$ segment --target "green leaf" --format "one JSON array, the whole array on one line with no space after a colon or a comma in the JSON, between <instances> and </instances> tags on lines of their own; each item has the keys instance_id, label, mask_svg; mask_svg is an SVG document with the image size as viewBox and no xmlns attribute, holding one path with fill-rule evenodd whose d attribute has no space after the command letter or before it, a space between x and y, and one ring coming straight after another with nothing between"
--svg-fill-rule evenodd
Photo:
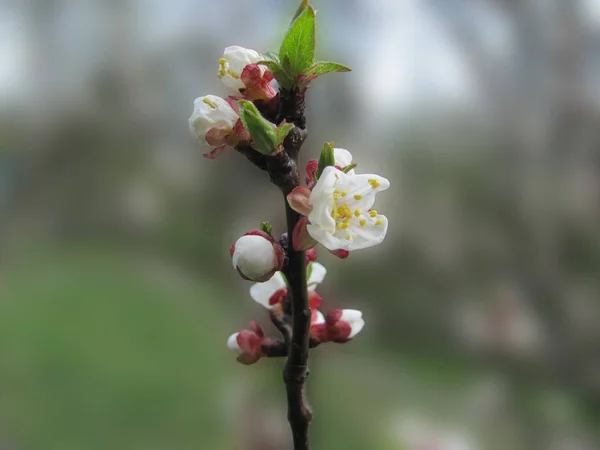
<instances>
[{"instance_id":1,"label":"green leaf","mask_svg":"<svg viewBox=\"0 0 600 450\"><path fill-rule=\"evenodd\" d=\"M269 221L265 221L260 224L260 230L270 235L272 234L272 226Z\"/></svg>"},{"instance_id":2,"label":"green leaf","mask_svg":"<svg viewBox=\"0 0 600 450\"><path fill-rule=\"evenodd\" d=\"M329 62L326 61L322 62L318 62L309 67L303 75L307 80L309 82L315 78L324 74L332 72L347 72L352 70L350 68L342 64L334 62Z\"/></svg>"},{"instance_id":3,"label":"green leaf","mask_svg":"<svg viewBox=\"0 0 600 450\"><path fill-rule=\"evenodd\" d=\"M294 15L290 23L290 27L292 26L294 22L304 11L309 5L309 0L302 0L302 1Z\"/></svg>"},{"instance_id":4,"label":"green leaf","mask_svg":"<svg viewBox=\"0 0 600 450\"><path fill-rule=\"evenodd\" d=\"M279 56L283 69L294 79L313 65L315 52L315 19L316 11L309 5L306 6L291 25L281 45Z\"/></svg>"},{"instance_id":5,"label":"green leaf","mask_svg":"<svg viewBox=\"0 0 600 450\"><path fill-rule=\"evenodd\" d=\"M249 132L257 151L266 155L270 155L277 151L279 146L278 141L278 136L276 126L262 117L260 113L252 102L245 100L238 101L239 109L239 114L243 125Z\"/></svg>"},{"instance_id":6,"label":"green leaf","mask_svg":"<svg viewBox=\"0 0 600 450\"><path fill-rule=\"evenodd\" d=\"M316 179L319 178L326 167L335 165L334 150L334 142L326 142L322 148L319 160L318 167L316 174Z\"/></svg>"}]
</instances>

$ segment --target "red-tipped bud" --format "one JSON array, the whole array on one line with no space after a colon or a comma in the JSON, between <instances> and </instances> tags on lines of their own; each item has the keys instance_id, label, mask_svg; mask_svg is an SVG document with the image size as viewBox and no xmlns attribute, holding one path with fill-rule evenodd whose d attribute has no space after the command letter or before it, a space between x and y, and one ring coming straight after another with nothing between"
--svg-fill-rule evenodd
<instances>
[{"instance_id":1,"label":"red-tipped bud","mask_svg":"<svg viewBox=\"0 0 600 450\"><path fill-rule=\"evenodd\" d=\"M261 348L261 346L264 340L264 334L261 328L254 321L251 324L252 331L248 330L243 330L230 336L227 342L228 347L232 350L238 353L237 359L240 363L249 365L258 361L263 355Z\"/></svg>"},{"instance_id":2,"label":"red-tipped bud","mask_svg":"<svg viewBox=\"0 0 600 450\"><path fill-rule=\"evenodd\" d=\"M365 324L360 311L347 309L341 310L337 309L328 313L322 326L311 327L311 334L322 342L332 341L338 343L344 343L352 339L361 331Z\"/></svg>"}]
</instances>

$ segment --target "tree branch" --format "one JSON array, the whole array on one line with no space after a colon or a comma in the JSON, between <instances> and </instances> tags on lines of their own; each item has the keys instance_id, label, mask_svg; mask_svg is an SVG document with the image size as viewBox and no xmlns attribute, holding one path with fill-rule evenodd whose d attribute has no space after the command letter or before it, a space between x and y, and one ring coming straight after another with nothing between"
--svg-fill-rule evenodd
<instances>
[{"instance_id":1,"label":"tree branch","mask_svg":"<svg viewBox=\"0 0 600 450\"><path fill-rule=\"evenodd\" d=\"M309 373L307 364L309 353L309 336L311 313L308 301L306 270L306 257L304 251L295 251L293 247L293 231L301 216L289 207L285 196L300 184L297 162L299 151L306 137L304 110L304 92L281 90L280 94L279 109L277 117L277 123L287 122L295 125L284 141L285 152L266 158L267 168L271 181L281 189L284 197L288 233L287 257L288 263L284 270L289 286L288 298L291 303L292 325L292 332L287 349L287 359L284 367L283 376L287 391L288 417L293 436L294 450L309 450L308 429L312 414L305 395L305 382ZM281 352L281 346L265 349L273 355Z\"/></svg>"}]
</instances>

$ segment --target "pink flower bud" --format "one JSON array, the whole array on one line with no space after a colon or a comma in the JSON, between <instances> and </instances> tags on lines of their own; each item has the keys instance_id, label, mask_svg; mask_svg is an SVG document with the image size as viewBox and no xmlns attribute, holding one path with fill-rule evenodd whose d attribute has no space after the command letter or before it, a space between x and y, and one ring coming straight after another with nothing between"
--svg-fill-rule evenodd
<instances>
[{"instance_id":1,"label":"pink flower bud","mask_svg":"<svg viewBox=\"0 0 600 450\"><path fill-rule=\"evenodd\" d=\"M362 329L365 323L362 317L362 313L357 310L346 309L342 310L334 310L327 314L325 327L326 329L326 340L340 343L344 343L355 337Z\"/></svg>"},{"instance_id":2,"label":"pink flower bud","mask_svg":"<svg viewBox=\"0 0 600 450\"><path fill-rule=\"evenodd\" d=\"M232 258L233 267L237 270L244 279L259 282L264 282L268 280L278 271L282 268L284 260L284 251L269 234L258 230L247 233L230 246L230 254Z\"/></svg>"},{"instance_id":3,"label":"pink flower bud","mask_svg":"<svg viewBox=\"0 0 600 450\"><path fill-rule=\"evenodd\" d=\"M237 359L240 363L249 365L255 363L263 356L261 348L264 338L264 334L260 326L253 321L251 324L252 331L247 330L243 330L230 336L227 342L228 347L232 350L238 353Z\"/></svg>"}]
</instances>

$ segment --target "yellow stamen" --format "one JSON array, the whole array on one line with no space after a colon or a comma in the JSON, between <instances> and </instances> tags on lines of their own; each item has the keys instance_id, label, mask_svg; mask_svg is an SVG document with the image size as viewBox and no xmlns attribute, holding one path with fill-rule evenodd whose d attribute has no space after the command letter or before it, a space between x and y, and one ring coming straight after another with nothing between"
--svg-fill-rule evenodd
<instances>
[{"instance_id":1,"label":"yellow stamen","mask_svg":"<svg viewBox=\"0 0 600 450\"><path fill-rule=\"evenodd\" d=\"M338 190L334 190L333 196L334 200L338 200L340 197L340 191Z\"/></svg>"},{"instance_id":2,"label":"yellow stamen","mask_svg":"<svg viewBox=\"0 0 600 450\"><path fill-rule=\"evenodd\" d=\"M351 240L351 235L347 235L346 238L346 240Z\"/></svg>"},{"instance_id":3,"label":"yellow stamen","mask_svg":"<svg viewBox=\"0 0 600 450\"><path fill-rule=\"evenodd\" d=\"M378 213L377 212L376 210L373 210L369 211L369 216L372 218L376 217Z\"/></svg>"},{"instance_id":4,"label":"yellow stamen","mask_svg":"<svg viewBox=\"0 0 600 450\"><path fill-rule=\"evenodd\" d=\"M209 99L205 97L205 98L202 99L203 103L207 104L210 108L215 109L217 108L217 106L214 102Z\"/></svg>"},{"instance_id":5,"label":"yellow stamen","mask_svg":"<svg viewBox=\"0 0 600 450\"><path fill-rule=\"evenodd\" d=\"M380 183L377 180L373 179L369 179L368 182L371 186L373 188L375 188L379 187Z\"/></svg>"},{"instance_id":6,"label":"yellow stamen","mask_svg":"<svg viewBox=\"0 0 600 450\"><path fill-rule=\"evenodd\" d=\"M225 66L227 62L227 59L223 58L220 58L219 63L220 67L218 73L218 77L221 78L225 76L227 72L227 70Z\"/></svg>"},{"instance_id":7,"label":"yellow stamen","mask_svg":"<svg viewBox=\"0 0 600 450\"><path fill-rule=\"evenodd\" d=\"M357 201L362 199L362 195L358 194L355 194L354 197L355 201L356 199Z\"/></svg>"},{"instance_id":8,"label":"yellow stamen","mask_svg":"<svg viewBox=\"0 0 600 450\"><path fill-rule=\"evenodd\" d=\"M342 190L341 196L344 197L349 193L347 192L349 191L345 190L343 192Z\"/></svg>"},{"instance_id":9,"label":"yellow stamen","mask_svg":"<svg viewBox=\"0 0 600 450\"><path fill-rule=\"evenodd\" d=\"M382 219L378 219L375 223L375 225L380 225L384 222L383 221Z\"/></svg>"},{"instance_id":10,"label":"yellow stamen","mask_svg":"<svg viewBox=\"0 0 600 450\"><path fill-rule=\"evenodd\" d=\"M362 214L361 213L359 209L357 209L354 211L354 215L357 217L358 217Z\"/></svg>"},{"instance_id":11,"label":"yellow stamen","mask_svg":"<svg viewBox=\"0 0 600 450\"><path fill-rule=\"evenodd\" d=\"M367 219L361 219L359 222L361 227L365 227L367 221L365 220Z\"/></svg>"},{"instance_id":12,"label":"yellow stamen","mask_svg":"<svg viewBox=\"0 0 600 450\"><path fill-rule=\"evenodd\" d=\"M235 79L239 79L240 77L239 75L234 72L230 69L227 69L227 73L233 78Z\"/></svg>"}]
</instances>

